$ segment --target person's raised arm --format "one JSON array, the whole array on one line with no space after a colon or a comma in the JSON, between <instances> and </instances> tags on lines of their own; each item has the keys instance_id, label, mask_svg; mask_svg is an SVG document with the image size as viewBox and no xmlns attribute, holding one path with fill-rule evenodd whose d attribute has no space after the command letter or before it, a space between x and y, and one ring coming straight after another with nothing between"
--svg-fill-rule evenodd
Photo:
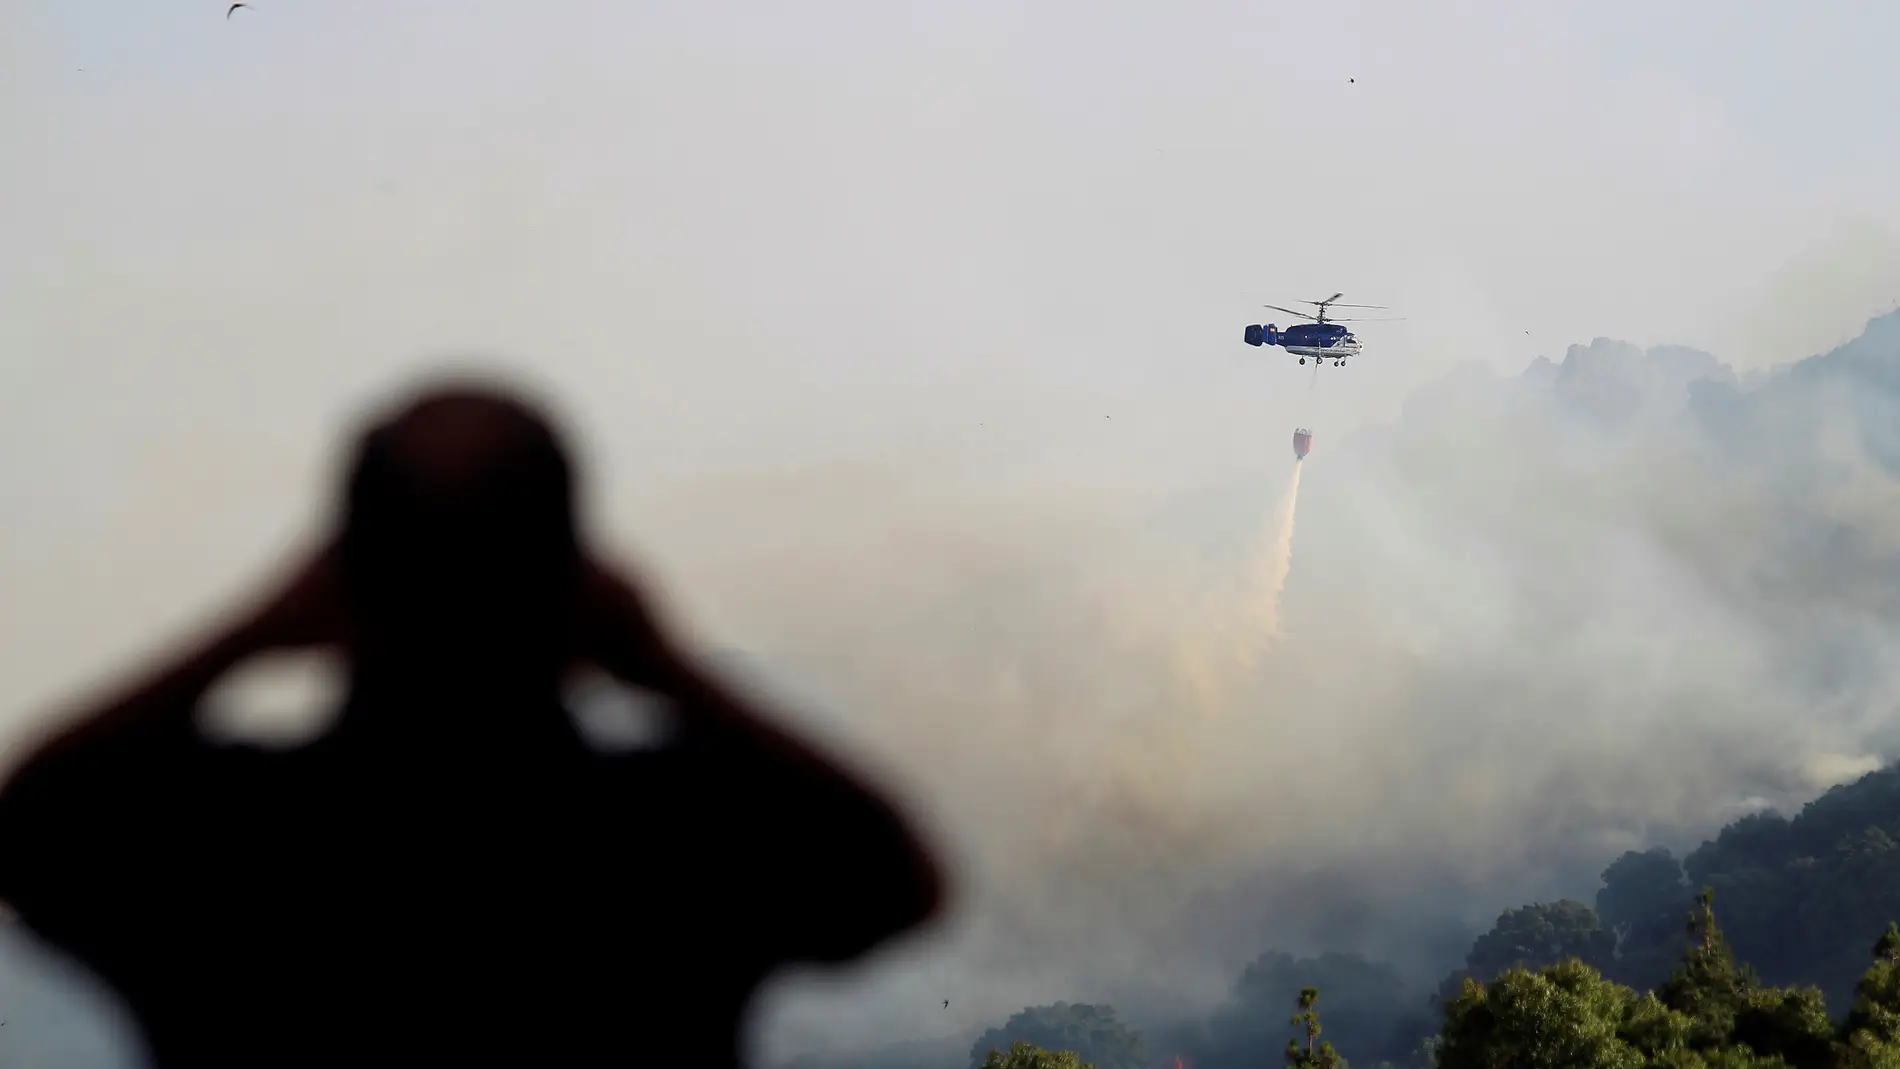
<instances>
[{"instance_id":1,"label":"person's raised arm","mask_svg":"<svg viewBox=\"0 0 1900 1069\"><path fill-rule=\"evenodd\" d=\"M29 756L22 768L32 768L65 755L96 751L103 743L147 744L186 740L195 733L194 714L202 697L221 678L244 660L271 649L341 645L345 631L332 554L326 547L292 574L292 580L258 609L237 616L179 654L174 654L105 700L90 703L89 711L58 730Z\"/></svg>"},{"instance_id":2,"label":"person's raised arm","mask_svg":"<svg viewBox=\"0 0 1900 1069\"><path fill-rule=\"evenodd\" d=\"M82 714L59 726L14 769L0 789L0 895L40 932L59 940L88 939L110 929L124 910L113 896L123 891L126 858L138 856L138 814L151 791L174 790L179 757L196 747L195 711L202 696L225 674L251 656L272 648L327 645L342 635L327 554L321 554L259 611L244 614L170 658L106 700L92 702Z\"/></svg>"},{"instance_id":3,"label":"person's raised arm","mask_svg":"<svg viewBox=\"0 0 1900 1069\"><path fill-rule=\"evenodd\" d=\"M894 805L819 751L776 725L671 642L655 622L644 601L629 582L595 564L588 582L586 637L589 659L626 684L657 691L672 700L687 744L725 751L745 762L772 769L771 778L791 785L810 802L791 805L777 816L794 822L787 832L801 842L784 847L822 852L822 886L810 889L823 900L801 903L810 924L810 957L822 961L842 961L856 957L884 939L934 918L945 902L943 872Z\"/></svg>"}]
</instances>

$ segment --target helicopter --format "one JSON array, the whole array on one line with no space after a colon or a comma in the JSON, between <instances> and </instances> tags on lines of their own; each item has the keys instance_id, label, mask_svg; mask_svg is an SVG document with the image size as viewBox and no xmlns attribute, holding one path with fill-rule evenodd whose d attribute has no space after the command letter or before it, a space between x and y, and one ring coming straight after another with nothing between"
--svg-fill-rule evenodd
<instances>
[{"instance_id":1,"label":"helicopter","mask_svg":"<svg viewBox=\"0 0 1900 1069\"><path fill-rule=\"evenodd\" d=\"M1316 365L1323 360L1332 360L1336 366L1343 366L1348 358L1359 354L1362 348L1361 342L1342 322L1397 321L1384 319L1329 319L1327 312L1332 307L1386 310L1384 306L1336 304L1343 293L1335 293L1332 297L1319 301L1300 301L1317 306L1317 316L1273 305L1263 306L1313 321L1291 326L1283 333L1273 324L1247 326L1244 339L1248 345L1280 346L1298 357L1301 365L1311 356Z\"/></svg>"}]
</instances>

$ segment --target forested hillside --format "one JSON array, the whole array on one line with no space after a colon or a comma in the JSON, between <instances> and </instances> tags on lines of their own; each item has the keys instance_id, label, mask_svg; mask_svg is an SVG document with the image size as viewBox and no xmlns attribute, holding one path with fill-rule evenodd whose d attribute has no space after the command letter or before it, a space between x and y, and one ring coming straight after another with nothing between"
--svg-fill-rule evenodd
<instances>
[{"instance_id":1,"label":"forested hillside","mask_svg":"<svg viewBox=\"0 0 1900 1069\"><path fill-rule=\"evenodd\" d=\"M1405 1062L1434 1069L1858 1069L1889 1069L1900 1062L1900 926L1891 924L1873 945L1849 1011L1839 1023L1830 1019L1822 992L1810 986L1772 986L1736 960L1713 911L1714 893L1704 890L1687 916L1683 953L1661 984L1643 992L1618 983L1575 956L1537 970L1514 964L1487 983L1466 977L1443 1008L1438 1027L1407 1055ZM1297 994L1282 1057L1288 1069L1350 1069L1340 1042L1325 1038L1337 1029L1322 1020L1320 989L1306 985ZM980 1069L1084 1069L1117 1064L1092 1055L1090 1036L1075 1041L1010 1039L1007 1046L985 1046L972 1063ZM1271 1049L1263 1043L1250 1052L1230 1052L1240 1064L1267 1066ZM1176 1054L1158 1064L1196 1065L1188 1055ZM1108 1051L1108 1057L1126 1059L1125 1051Z\"/></svg>"},{"instance_id":2,"label":"forested hillside","mask_svg":"<svg viewBox=\"0 0 1900 1069\"><path fill-rule=\"evenodd\" d=\"M1597 1038L1548 1064L1639 1064L1685 1058L1732 1059L1754 1021L1775 1019L1779 1038L1745 1044L1804 1068L1840 1058L1855 1031L1883 1036L1883 994L1856 1010L1858 983L1893 983L1868 950L1900 911L1900 767L1889 765L1815 795L1820 786L1895 752L1887 717L1896 678L1889 652L1900 617L1900 312L1873 320L1858 339L1746 383L1707 353L1599 340L1509 378L1471 370L1415 393L1398 423L1331 453L1333 484L1375 485L1392 499L1413 491L1407 524L1367 524L1318 496L1301 529L1366 572L1388 569L1374 619L1391 616L1407 590L1420 620L1445 616L1442 597L1399 583L1410 556L1382 562L1375 535L1402 527L1407 550L1442 528L1478 544L1510 611L1449 670L1475 672L1455 687L1429 672L1391 682L1408 700L1391 731L1417 731L1382 781L1429 774L1439 782L1404 795L1415 807L1441 803L1444 782L1486 781L1513 819L1473 825L1479 811L1418 828L1446 859L1439 869L1415 862L1332 884L1276 869L1262 888L1303 880L1299 901L1258 910L1253 963L1235 971L1225 1002L1190 1020L1152 1019L1140 1005L1106 1006L1094 990L1028 1009L957 1041L806 1066L968 1069L1019 1040L1096 1064L1238 1069L1277 1062L1299 991L1318 988L1329 1042L1352 1065L1429 1063L1429 1040L1495 1053L1457 1028L1521 1029L1533 1005L1587 1007ZM1460 961L1417 954L1425 933L1465 901L1503 902L1539 896L1498 912L1487 930L1469 913L1451 930L1472 935ZM1288 610L1310 622L1328 596L1319 562ZM1609 640L1642 680L1624 687L1601 669ZM1648 846L1616 855L1588 838L1606 832ZM1641 574L1607 591L1606 570L1621 563ZM1705 996L1678 975L1684 968L1727 994ZM1521 657L1504 665L1499 634L1522 640ZM1362 633L1341 634L1372 673ZM1545 765L1527 765L1528 738L1547 748ZM1549 611L1545 624L1525 629L1529 602ZM1525 531L1525 501L1550 524ZM1659 575L1695 578L1657 594ZM1312 901L1351 901L1335 918ZM1852 1041L1870 1059L1886 1039Z\"/></svg>"},{"instance_id":3,"label":"forested hillside","mask_svg":"<svg viewBox=\"0 0 1900 1069\"><path fill-rule=\"evenodd\" d=\"M1311 986L1323 993L1324 1035L1348 1065L1437 1065L1443 1069L1531 1066L1756 1065L1779 1057L1794 1068L1900 1065L1900 935L1881 935L1900 914L1900 765L1830 790L1790 818L1769 811L1738 819L1680 861L1665 849L1626 853L1606 868L1593 904L1564 900L1507 909L1433 992L1408 990L1394 969L1353 953L1303 958L1268 950L1237 978L1228 1002L1202 1019L1136 1029L1105 1005L1062 1003L1028 1008L976 1038L961 1061L939 1046L875 1053L831 1066L962 1069L982 1065L992 1050L1013 1066L1012 1044L1073 1053L1098 1069L1183 1065L1203 1069L1239 1069L1270 1064L1297 1029L1289 1023L1299 991ZM1537 1028L1557 1029L1538 1041Z\"/></svg>"}]
</instances>

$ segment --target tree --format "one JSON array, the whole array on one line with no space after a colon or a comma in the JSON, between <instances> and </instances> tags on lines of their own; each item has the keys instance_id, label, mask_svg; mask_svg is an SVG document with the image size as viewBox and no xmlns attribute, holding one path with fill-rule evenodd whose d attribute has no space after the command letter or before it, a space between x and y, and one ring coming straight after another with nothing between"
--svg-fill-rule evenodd
<instances>
[{"instance_id":1,"label":"tree","mask_svg":"<svg viewBox=\"0 0 1900 1069\"><path fill-rule=\"evenodd\" d=\"M1438 1069L1643 1069L1646 1058L1621 1033L1635 996L1629 990L1604 979L1596 969L1573 958L1535 973L1517 965L1486 985L1467 979L1457 999L1448 1005L1435 1063Z\"/></svg>"},{"instance_id":2,"label":"tree","mask_svg":"<svg viewBox=\"0 0 1900 1069\"><path fill-rule=\"evenodd\" d=\"M1735 1017L1745 1003L1755 981L1745 968L1738 968L1713 913L1714 891L1706 887L1695 899L1695 908L1688 916L1687 931L1691 944L1683 959L1657 993L1663 1004L1697 1022L1698 1030L1692 1045L1701 1050L1720 1045L1732 1030Z\"/></svg>"},{"instance_id":3,"label":"tree","mask_svg":"<svg viewBox=\"0 0 1900 1069\"><path fill-rule=\"evenodd\" d=\"M1723 903L1722 918L1736 955L1757 969L1766 982L1816 984L1832 1004L1851 1005L1857 982L1867 967L1867 934L1878 932L1900 912L1900 766L1890 766L1825 792L1790 819L1769 812L1735 821L1684 859L1683 868L1696 885L1715 888Z\"/></svg>"},{"instance_id":4,"label":"tree","mask_svg":"<svg viewBox=\"0 0 1900 1069\"><path fill-rule=\"evenodd\" d=\"M1760 1058L1781 1060L1798 1069L1826 1069L1831 1060L1833 1030L1822 993L1816 988L1765 988L1751 968L1737 965L1715 916L1713 888L1703 889L1686 924L1691 945L1678 967L1657 993L1660 1003L1689 1020L1686 1049L1705 1055L1742 1047Z\"/></svg>"},{"instance_id":5,"label":"tree","mask_svg":"<svg viewBox=\"0 0 1900 1069\"><path fill-rule=\"evenodd\" d=\"M1774 988L1761 985L1751 970L1737 966L1715 917L1713 891L1704 889L1687 921L1688 950L1660 991L1639 997L1575 958L1537 973L1516 966L1486 987L1467 979L1458 998L1447 1006L1435 1066L1442 1069L1834 1069L1836 1046L1821 992L1814 988ZM1886 1049L1864 1038L1860 1046L1874 1055L1856 1069L1900 1069L1900 1062L1881 1061ZM1876 947L1900 955L1900 932Z\"/></svg>"},{"instance_id":6,"label":"tree","mask_svg":"<svg viewBox=\"0 0 1900 1069\"><path fill-rule=\"evenodd\" d=\"M1456 999L1467 976L1484 984L1514 963L1533 970L1573 955L1595 966L1607 977L1639 991L1661 987L1691 945L1680 920L1682 908L1692 905L1689 887L1711 888L1722 897L1721 919L1736 960L1746 961L1765 984L1815 985L1831 1005L1848 1006L1856 997L1857 983L1868 967L1866 937L1900 915L1900 763L1830 789L1790 818L1774 812L1754 813L1732 822L1677 863L1667 851L1627 852L1604 870L1595 910L1561 903L1509 911L1473 946L1465 966L1441 984L1435 999L1442 1006Z\"/></svg>"},{"instance_id":7,"label":"tree","mask_svg":"<svg viewBox=\"0 0 1900 1069\"><path fill-rule=\"evenodd\" d=\"M1834 1063L1834 1026L1828 1015L1823 994L1814 987L1791 988L1758 988L1750 992L1747 1002L1737 1016L1725 1048L1746 1049L1763 1058L1779 1060L1796 1069L1829 1069Z\"/></svg>"},{"instance_id":8,"label":"tree","mask_svg":"<svg viewBox=\"0 0 1900 1069\"><path fill-rule=\"evenodd\" d=\"M987 1031L972 1047L969 1065L980 1066L992 1051L1010 1051L1017 1042L1026 1042L1044 1051L1071 1051L1100 1069L1147 1069L1146 1045L1143 1036L1119 1019L1111 1006L1060 1002L1050 1005L1029 1007L1012 1016L1002 1027Z\"/></svg>"},{"instance_id":9,"label":"tree","mask_svg":"<svg viewBox=\"0 0 1900 1069\"><path fill-rule=\"evenodd\" d=\"M990 1050L980 1064L979 1069L1096 1069L1092 1064L1083 1061L1074 1051L1047 1051L1023 1040L1012 1044L1006 1053L994 1049Z\"/></svg>"},{"instance_id":10,"label":"tree","mask_svg":"<svg viewBox=\"0 0 1900 1069\"><path fill-rule=\"evenodd\" d=\"M1595 897L1595 912L1612 930L1650 923L1660 917L1673 917L1690 900L1689 890L1683 879L1681 865L1668 849L1656 848L1645 852L1627 851L1603 871L1601 878L1603 885Z\"/></svg>"},{"instance_id":11,"label":"tree","mask_svg":"<svg viewBox=\"0 0 1900 1069\"><path fill-rule=\"evenodd\" d=\"M1659 848L1643 852L1627 851L1601 873L1603 885L1595 897L1595 911L1614 939L1609 960L1599 963L1605 975L1636 990L1650 989L1663 981L1687 947L1678 922L1683 910L1692 903L1679 861L1668 850Z\"/></svg>"},{"instance_id":12,"label":"tree","mask_svg":"<svg viewBox=\"0 0 1900 1069\"><path fill-rule=\"evenodd\" d=\"M1665 1005L1651 992L1627 1003L1618 1033L1619 1037L1631 1046L1651 1065L1674 1064L1692 1054L1690 1042L1694 1024L1689 1018Z\"/></svg>"},{"instance_id":13,"label":"tree","mask_svg":"<svg viewBox=\"0 0 1900 1069\"><path fill-rule=\"evenodd\" d=\"M1204 1030L1169 1047L1191 1050L1196 1069L1258 1069L1260 1051L1280 1047L1286 1035L1282 1009L1305 987L1315 987L1326 992L1327 1018L1340 1056L1356 1065L1403 1060L1435 1026L1435 1020L1421 1011L1417 997L1392 967L1355 954L1325 953L1311 959L1272 950L1250 963L1236 982L1227 1002L1208 1016Z\"/></svg>"},{"instance_id":14,"label":"tree","mask_svg":"<svg viewBox=\"0 0 1900 1069\"><path fill-rule=\"evenodd\" d=\"M1857 985L1855 1001L1841 1025L1841 1042L1837 1050L1837 1062L1845 1069L1900 1069L1900 926L1891 922L1872 948L1873 961Z\"/></svg>"},{"instance_id":15,"label":"tree","mask_svg":"<svg viewBox=\"0 0 1900 1069\"><path fill-rule=\"evenodd\" d=\"M1900 964L1900 925L1890 921L1886 930L1876 942L1872 952L1877 962L1884 961L1890 964Z\"/></svg>"},{"instance_id":16,"label":"tree","mask_svg":"<svg viewBox=\"0 0 1900 1069\"><path fill-rule=\"evenodd\" d=\"M1504 910L1491 930L1475 941L1462 970L1453 973L1441 984L1436 999L1444 1005L1459 998L1466 978L1485 984L1514 967L1537 970L1574 958L1601 970L1614 959L1616 939L1591 908L1571 899Z\"/></svg>"},{"instance_id":17,"label":"tree","mask_svg":"<svg viewBox=\"0 0 1900 1069\"><path fill-rule=\"evenodd\" d=\"M1289 1069L1348 1069L1345 1060L1339 1056L1331 1043L1318 1041L1322 1028L1317 1008L1319 993L1316 988L1309 986L1301 990L1296 1004L1299 1011L1290 1021L1304 1033L1304 1047L1299 1039L1289 1039L1284 1059Z\"/></svg>"}]
</instances>

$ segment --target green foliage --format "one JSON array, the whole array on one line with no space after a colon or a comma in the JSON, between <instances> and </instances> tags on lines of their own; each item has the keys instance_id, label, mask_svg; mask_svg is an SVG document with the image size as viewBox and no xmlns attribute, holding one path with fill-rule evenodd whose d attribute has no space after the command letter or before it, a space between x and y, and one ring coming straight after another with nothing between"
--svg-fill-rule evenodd
<instances>
[{"instance_id":1,"label":"green foliage","mask_svg":"<svg viewBox=\"0 0 1900 1069\"><path fill-rule=\"evenodd\" d=\"M1765 988L1751 969L1737 964L1715 915L1713 889L1705 889L1697 898L1686 929L1691 943L1680 964L1657 992L1660 1003L1691 1021L1687 1047L1705 1055L1741 1046L1762 1057L1776 1058L1797 1069L1823 1069L1831 1063L1833 1030L1822 993L1816 988Z\"/></svg>"},{"instance_id":2,"label":"green foliage","mask_svg":"<svg viewBox=\"0 0 1900 1069\"><path fill-rule=\"evenodd\" d=\"M1605 869L1601 876L1603 886L1595 895L1595 912L1610 928L1648 924L1665 917L1673 921L1681 909L1690 903L1680 864L1667 849L1658 848L1644 852L1628 851Z\"/></svg>"},{"instance_id":3,"label":"green foliage","mask_svg":"<svg viewBox=\"0 0 1900 1069\"><path fill-rule=\"evenodd\" d=\"M1681 1021L1637 1012L1632 1028L1687 1027L1673 1053L1647 1039L1643 1057L1692 1064L1784 1063L1797 1069L1853 1056L1853 1069L1900 1069L1900 927L1889 923L1900 915L1900 764L1827 791L1792 819L1770 811L1738 819L1679 862L1665 849L1626 853L1605 868L1594 909L1567 900L1508 910L1473 944L1463 967L1442 983L1434 1000L1442 1010L1460 998L1467 978L1484 985L1515 967L1534 972L1573 958L1593 967L1603 978L1635 991L1657 991L1657 1006L1680 1015ZM1392 1033L1404 1010L1368 998L1366 1019L1343 1031L1352 1044L1369 1044L1364 1063L1436 1057ZM1316 980L1329 994L1329 1019L1345 1012L1348 986L1332 979ZM1827 1029L1824 1006L1855 1006L1841 1029ZM1868 969L1868 934L1891 929L1874 948L1875 969ZM1204 1069L1243 1069L1242 1062L1209 1057ZM1274 979L1281 992L1315 979L1302 976ZM1692 885L1709 894L1691 896Z\"/></svg>"},{"instance_id":4,"label":"green foliage","mask_svg":"<svg viewBox=\"0 0 1900 1069\"><path fill-rule=\"evenodd\" d=\"M1900 963L1900 923L1890 921L1886 930L1876 942L1873 951L1876 961L1884 961L1888 963Z\"/></svg>"},{"instance_id":5,"label":"green foliage","mask_svg":"<svg viewBox=\"0 0 1900 1069\"><path fill-rule=\"evenodd\" d=\"M978 1069L1096 1069L1091 1063L1085 1062L1073 1051L1051 1051L1042 1049L1029 1042L1019 1041L1012 1044L1007 1052L991 1049L981 1062Z\"/></svg>"},{"instance_id":6,"label":"green foliage","mask_svg":"<svg viewBox=\"0 0 1900 1069\"><path fill-rule=\"evenodd\" d=\"M1615 938L1611 960L1599 963L1606 976L1638 990L1650 989L1662 982L1689 946L1678 921L1692 902L1680 863L1668 850L1658 848L1645 852L1628 851L1602 872L1603 887L1596 894L1595 911Z\"/></svg>"},{"instance_id":7,"label":"green foliage","mask_svg":"<svg viewBox=\"0 0 1900 1069\"><path fill-rule=\"evenodd\" d=\"M1720 892L1722 922L1731 934L1736 955L1756 968L1771 983L1811 983L1820 987L1831 1003L1845 1006L1853 1000L1856 981L1865 968L1868 933L1880 931L1900 913L1900 767L1890 767L1824 793L1791 820L1770 812L1736 821L1684 859L1683 868L1696 883Z\"/></svg>"},{"instance_id":8,"label":"green foliage","mask_svg":"<svg viewBox=\"0 0 1900 1069\"><path fill-rule=\"evenodd\" d=\"M1446 1005L1460 997L1465 980L1472 979L1484 984L1514 968L1536 970L1575 958L1600 970L1613 960L1616 939L1590 907L1569 899L1506 910L1490 931L1480 936L1467 956L1465 968L1452 974L1440 987L1437 1000Z\"/></svg>"},{"instance_id":9,"label":"green foliage","mask_svg":"<svg viewBox=\"0 0 1900 1069\"><path fill-rule=\"evenodd\" d=\"M1710 1003L1704 1016L1720 1031L1722 1013L1739 1013L1745 1000L1738 992L1750 985L1814 985L1831 1005L1846 1006L1856 998L1856 984L1867 965L1866 938L1900 915L1900 764L1827 791L1791 820L1774 812L1749 815L1730 824L1678 863L1666 849L1625 853L1604 870L1594 909L1563 902L1506 911L1491 930L1475 942L1464 966L1441 985L1437 998L1442 1006L1456 999L1466 977L1485 983L1516 964L1534 970L1573 957L1597 967L1605 977L1640 991L1669 986L1672 972L1685 964L1700 977L1691 987ZM1681 923L1682 910L1694 906L1690 885L1718 892L1724 941L1732 940L1732 958L1751 965L1746 984L1737 972L1726 995L1715 987L1714 961L1685 962L1694 937ZM1900 956L1900 933L1879 956ZM1695 909L1713 923L1716 910Z\"/></svg>"},{"instance_id":10,"label":"green foliage","mask_svg":"<svg viewBox=\"0 0 1900 1069\"><path fill-rule=\"evenodd\" d=\"M803 1054L777 1064L769 1069L967 1069L967 1043L960 1039L907 1040L863 1048L848 1053L832 1052Z\"/></svg>"},{"instance_id":11,"label":"green foliage","mask_svg":"<svg viewBox=\"0 0 1900 1069\"><path fill-rule=\"evenodd\" d=\"M1320 1036L1316 1003L1300 1004L1288 1065L1386 1065L1523 1069L1544 1065L1685 1069L1900 1069L1900 897L1900 765L1826 792L1792 819L1770 812L1738 819L1679 862L1666 849L1625 853L1604 869L1594 908L1566 900L1504 911L1438 991L1444 1025L1404 1023L1409 999L1393 970L1348 954L1298 960L1283 953L1264 954L1245 971L1224 1010L1168 1034L1168 1051L1191 1051L1197 1069L1257 1069L1283 1037L1281 1008L1305 987L1325 990L1330 1035ZM1026 1010L979 1042L979 1053L1020 1038L1046 1051L1070 1050L1106 1069L1137 1069L1139 1036L1102 1008L1061 1005ZM1829 1023L1828 1004L1852 1007L1838 1026Z\"/></svg>"},{"instance_id":12,"label":"green foliage","mask_svg":"<svg viewBox=\"0 0 1900 1069\"><path fill-rule=\"evenodd\" d=\"M1537 973L1516 966L1486 986L1469 979L1448 1006L1435 1062L1437 1069L1880 1069L1900 1069L1900 930L1895 927L1874 946L1876 961L1861 982L1862 998L1838 1042L1821 993L1817 988L1775 988L1762 985L1752 970L1737 964L1715 915L1712 889L1698 895L1686 926L1687 950L1665 984L1642 997L1575 958Z\"/></svg>"},{"instance_id":13,"label":"green foliage","mask_svg":"<svg viewBox=\"0 0 1900 1069\"><path fill-rule=\"evenodd\" d=\"M1619 1038L1633 1047L1648 1063L1657 1064L1684 1056L1691 1052L1695 1023L1689 1017L1668 1007L1651 992L1629 1001L1619 1029Z\"/></svg>"},{"instance_id":14,"label":"green foliage","mask_svg":"<svg viewBox=\"0 0 1900 1069\"><path fill-rule=\"evenodd\" d=\"M1890 922L1886 930L1872 948L1873 962L1857 985L1855 1001L1843 1023L1843 1033L1865 1032L1883 1042L1900 1042L1900 926Z\"/></svg>"},{"instance_id":15,"label":"green foliage","mask_svg":"<svg viewBox=\"0 0 1900 1069\"><path fill-rule=\"evenodd\" d=\"M1639 996L1574 959L1536 974L1517 967L1485 987L1469 980L1459 998L1449 1006L1436 1062L1437 1069L1790 1069L1805 1064L1796 1058L1820 1057L1819 1066L1828 1066L1828 1027L1824 1012L1815 1018L1819 992L1762 992L1759 1007L1736 1012L1743 1021L1758 1008L1763 1017L1752 1045L1736 1034L1710 1035L1705 1023L1651 995Z\"/></svg>"},{"instance_id":16,"label":"green foliage","mask_svg":"<svg viewBox=\"0 0 1900 1069\"><path fill-rule=\"evenodd\" d=\"M1751 992L1747 1002L1737 1016L1726 1044L1747 1048L1765 1057L1777 1057L1796 1069L1825 1069L1833 1063L1834 1025L1828 1014L1823 994L1815 987L1799 988L1759 988Z\"/></svg>"},{"instance_id":17,"label":"green foliage","mask_svg":"<svg viewBox=\"0 0 1900 1069\"><path fill-rule=\"evenodd\" d=\"M1877 1039L1864 1032L1850 1034L1837 1050L1837 1064L1843 1069L1900 1069L1900 1047L1890 1042Z\"/></svg>"},{"instance_id":18,"label":"green foliage","mask_svg":"<svg viewBox=\"0 0 1900 1069\"><path fill-rule=\"evenodd\" d=\"M978 1039L970 1053L970 1065L981 1067L992 1052L1012 1050L1019 1041L1045 1051L1072 1051L1098 1069L1147 1069L1146 1047L1142 1035L1118 1019L1113 1007L1059 1002L1052 1005L1030 1007L1014 1015L1000 1028L990 1030Z\"/></svg>"},{"instance_id":19,"label":"green foliage","mask_svg":"<svg viewBox=\"0 0 1900 1069\"><path fill-rule=\"evenodd\" d=\"M1509 911L1473 946L1465 966L1440 986L1440 1004L1455 1000L1465 977L1485 982L1515 964L1534 970L1570 956L1598 967L1606 977L1639 991L1661 987L1692 944L1680 920L1683 909L1693 904L1683 877L1720 894L1720 917L1735 958L1752 966L1765 983L1813 985L1836 1007L1849 1005L1866 964L1866 938L1900 914L1900 766L1892 766L1826 792L1791 819L1769 811L1735 821L1679 863L1664 849L1627 853L1605 868L1593 911L1561 903ZM1609 936L1607 943L1591 929L1596 925ZM1900 936L1892 950L1900 955Z\"/></svg>"},{"instance_id":20,"label":"green foliage","mask_svg":"<svg viewBox=\"0 0 1900 1069\"><path fill-rule=\"evenodd\" d=\"M1298 1012L1291 1020L1291 1024L1302 1032L1303 1039L1289 1039L1285 1054L1285 1061L1289 1069L1347 1069L1347 1064L1331 1043L1319 1040L1323 1030L1317 1009L1319 993L1316 988L1309 986L1302 989L1296 1001Z\"/></svg>"},{"instance_id":21,"label":"green foliage","mask_svg":"<svg viewBox=\"0 0 1900 1069\"><path fill-rule=\"evenodd\" d=\"M1697 897L1695 910L1689 914L1687 929L1691 944L1681 962L1657 992L1662 1004L1696 1022L1692 1045L1699 1049L1715 1048L1732 1030L1736 1018L1757 985L1754 976L1743 969L1738 969L1723 934L1713 916L1713 891L1706 889Z\"/></svg>"},{"instance_id":22,"label":"green foliage","mask_svg":"<svg viewBox=\"0 0 1900 1069\"><path fill-rule=\"evenodd\" d=\"M1838 1064L1844 1069L1900 1069L1900 926L1890 922L1872 949L1873 962L1857 984L1855 1001L1841 1025L1841 1043L1836 1052Z\"/></svg>"},{"instance_id":23,"label":"green foliage","mask_svg":"<svg viewBox=\"0 0 1900 1069\"><path fill-rule=\"evenodd\" d=\"M1516 965L1486 985L1467 978L1457 998L1446 1006L1446 1019L1437 1053L1436 1069L1641 1069L1645 1061L1642 1052L1620 1034L1634 997L1627 989L1603 979L1595 968L1573 959L1535 973Z\"/></svg>"},{"instance_id":24,"label":"green foliage","mask_svg":"<svg viewBox=\"0 0 1900 1069\"><path fill-rule=\"evenodd\" d=\"M1208 1017L1204 1031L1167 1048L1188 1050L1197 1069L1259 1069L1262 1052L1276 1049L1289 1036L1281 1014L1304 987L1315 987L1326 992L1326 1018L1341 1058L1364 1065L1402 1060L1433 1027L1432 1019L1421 1012L1417 999L1393 969L1355 954L1327 953L1315 958L1297 958L1278 951L1263 954L1245 968L1227 1003Z\"/></svg>"}]
</instances>

